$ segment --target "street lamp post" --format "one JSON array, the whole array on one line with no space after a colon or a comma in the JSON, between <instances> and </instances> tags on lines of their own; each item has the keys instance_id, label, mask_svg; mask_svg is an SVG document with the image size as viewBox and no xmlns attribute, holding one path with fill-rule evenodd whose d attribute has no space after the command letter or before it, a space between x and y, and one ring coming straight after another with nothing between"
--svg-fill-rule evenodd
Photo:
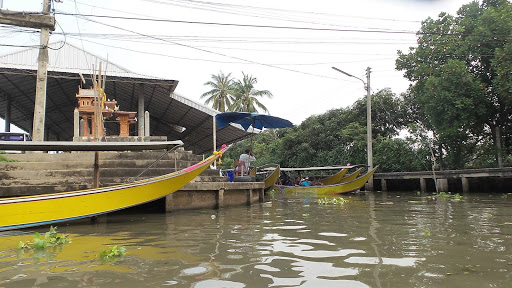
<instances>
[{"instance_id":1,"label":"street lamp post","mask_svg":"<svg viewBox=\"0 0 512 288\"><path fill-rule=\"evenodd\" d=\"M371 101L370 78L370 74L371 70L370 67L367 67L366 72L367 80L366 82L362 79L350 74L343 71L335 67L331 68L335 70L350 77L360 80L364 85L364 87L367 92L367 155L369 170L373 170L373 163L372 140L372 134L371 113ZM368 190L373 192L373 174L368 181Z\"/></svg>"}]
</instances>

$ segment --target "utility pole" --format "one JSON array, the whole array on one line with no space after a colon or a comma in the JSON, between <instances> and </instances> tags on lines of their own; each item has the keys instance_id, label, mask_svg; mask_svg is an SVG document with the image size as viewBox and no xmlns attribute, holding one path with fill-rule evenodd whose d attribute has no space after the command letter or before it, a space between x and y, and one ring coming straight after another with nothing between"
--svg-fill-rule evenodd
<instances>
[{"instance_id":1,"label":"utility pole","mask_svg":"<svg viewBox=\"0 0 512 288\"><path fill-rule=\"evenodd\" d=\"M367 80L366 84L367 96L367 151L368 167L369 171L373 169L373 162L372 139L372 133L371 110L371 97L370 80L370 76L371 68L367 66L366 72ZM368 189L369 191L373 191L373 174L368 181Z\"/></svg>"},{"instance_id":2,"label":"utility pole","mask_svg":"<svg viewBox=\"0 0 512 288\"><path fill-rule=\"evenodd\" d=\"M40 44L41 45L38 58L38 67L36 83L36 92L34 106L33 132L32 139L35 141L44 141L45 112L46 106L47 69L48 61L48 51L49 31L55 29L55 18L50 15L51 0L44 0L42 13L35 13L17 12L0 9L0 24L4 24L32 28L41 29Z\"/></svg>"},{"instance_id":3,"label":"utility pole","mask_svg":"<svg viewBox=\"0 0 512 288\"><path fill-rule=\"evenodd\" d=\"M367 78L366 82L362 79L341 70L335 67L331 68L335 70L350 77L360 80L364 85L364 87L367 92L367 151L368 171L373 170L373 163L372 140L372 132L371 111L371 95L370 80L370 76L371 68L367 66L366 73ZM373 174L368 181L367 188L369 191L373 191Z\"/></svg>"},{"instance_id":4,"label":"utility pole","mask_svg":"<svg viewBox=\"0 0 512 288\"><path fill-rule=\"evenodd\" d=\"M48 54L49 28L43 27L41 30L40 43L41 47L39 48L38 65L34 110L33 131L32 137L34 141L44 141L45 116L46 102L47 76L47 68L49 59ZM49 15L50 11L50 0L44 0L43 7L43 14Z\"/></svg>"}]
</instances>

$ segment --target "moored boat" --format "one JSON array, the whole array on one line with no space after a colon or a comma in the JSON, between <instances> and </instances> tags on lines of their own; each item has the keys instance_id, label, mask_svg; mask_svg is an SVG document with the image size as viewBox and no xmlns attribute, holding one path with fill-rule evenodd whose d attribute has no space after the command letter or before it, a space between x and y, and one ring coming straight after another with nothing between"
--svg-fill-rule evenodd
<instances>
[{"instance_id":1,"label":"moored boat","mask_svg":"<svg viewBox=\"0 0 512 288\"><path fill-rule=\"evenodd\" d=\"M264 171L265 175L266 175L263 181L264 183L264 190L266 191L271 189L276 183L279 178L280 174L280 166L277 164L269 164L261 166L255 168L250 171L249 175L252 176L256 176L257 172L260 171Z\"/></svg>"},{"instance_id":2,"label":"moored boat","mask_svg":"<svg viewBox=\"0 0 512 288\"><path fill-rule=\"evenodd\" d=\"M342 178L338 183L344 183L352 181L358 177L361 172L362 172L363 168L360 168L358 169L352 173Z\"/></svg>"},{"instance_id":3,"label":"moored boat","mask_svg":"<svg viewBox=\"0 0 512 288\"><path fill-rule=\"evenodd\" d=\"M120 185L76 191L21 197L5 198L0 200L0 231L35 226L51 224L95 216L123 209L145 203L161 198L180 189L205 170L216 160L221 157L223 152L229 148L223 146L223 149L204 160L194 165L179 171L156 177Z\"/></svg>"},{"instance_id":4,"label":"moored boat","mask_svg":"<svg viewBox=\"0 0 512 288\"><path fill-rule=\"evenodd\" d=\"M335 184L341 182L341 181L348 170L348 168L343 168L338 172L333 175L323 178L319 179L318 181L324 185L330 185Z\"/></svg>"},{"instance_id":5,"label":"moored boat","mask_svg":"<svg viewBox=\"0 0 512 288\"><path fill-rule=\"evenodd\" d=\"M275 185L285 193L292 193L312 195L322 195L337 194L355 191L361 189L374 173L378 167L378 166L371 170L367 173L351 181L329 185L303 186L297 186Z\"/></svg>"}]
</instances>

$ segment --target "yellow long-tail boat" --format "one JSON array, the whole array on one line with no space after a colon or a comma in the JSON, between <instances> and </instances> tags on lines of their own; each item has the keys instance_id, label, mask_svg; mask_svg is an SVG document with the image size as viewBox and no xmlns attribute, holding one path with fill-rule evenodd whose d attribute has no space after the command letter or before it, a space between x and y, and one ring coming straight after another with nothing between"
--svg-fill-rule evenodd
<instances>
[{"instance_id":1,"label":"yellow long-tail boat","mask_svg":"<svg viewBox=\"0 0 512 288\"><path fill-rule=\"evenodd\" d=\"M348 182L340 183L329 185L305 186L297 186L275 185L279 188L286 193L292 193L312 195L316 195L320 196L322 195L337 194L355 191L363 187L376 170L378 166L376 167L360 177Z\"/></svg>"},{"instance_id":2,"label":"yellow long-tail boat","mask_svg":"<svg viewBox=\"0 0 512 288\"><path fill-rule=\"evenodd\" d=\"M358 169L352 173L342 178L338 183L344 183L352 181L358 177L361 172L362 172L363 168L360 168Z\"/></svg>"},{"instance_id":3,"label":"yellow long-tail boat","mask_svg":"<svg viewBox=\"0 0 512 288\"><path fill-rule=\"evenodd\" d=\"M260 166L250 170L249 176L256 176L257 171L261 171L262 170L266 172L264 173L268 173L265 178L263 182L264 182L264 189L265 191L269 190L272 186L274 186L278 179L279 179L280 173L280 166L277 164L265 164L267 165ZM268 169L268 168L272 168L273 169Z\"/></svg>"},{"instance_id":4,"label":"yellow long-tail boat","mask_svg":"<svg viewBox=\"0 0 512 288\"><path fill-rule=\"evenodd\" d=\"M341 182L342 179L347 172L348 170L348 168L343 168L345 169L342 169L338 172L336 174L317 180L324 185L330 185L335 184Z\"/></svg>"},{"instance_id":5,"label":"yellow long-tail boat","mask_svg":"<svg viewBox=\"0 0 512 288\"><path fill-rule=\"evenodd\" d=\"M0 200L0 231L35 226L51 224L95 216L123 209L145 203L161 198L180 189L205 170L216 160L221 157L223 152L229 148L224 146L221 150L204 160L194 165L179 171L156 177L120 185L76 191L21 197L5 198Z\"/></svg>"}]
</instances>

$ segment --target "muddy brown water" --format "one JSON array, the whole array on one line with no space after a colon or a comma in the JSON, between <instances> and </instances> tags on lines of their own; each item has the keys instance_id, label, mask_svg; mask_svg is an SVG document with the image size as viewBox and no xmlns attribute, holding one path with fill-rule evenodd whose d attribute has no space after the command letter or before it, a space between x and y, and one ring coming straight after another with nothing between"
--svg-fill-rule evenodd
<instances>
[{"instance_id":1,"label":"muddy brown water","mask_svg":"<svg viewBox=\"0 0 512 288\"><path fill-rule=\"evenodd\" d=\"M512 287L512 194L491 194L473 193L458 199L451 197L434 197L430 194L375 192L343 194L344 203L337 197L286 196L278 193L266 196L264 203L251 206L161 214L145 214L135 213L109 216L98 224L78 223L58 225L58 232L68 234L73 242L45 251L16 250L18 241L31 241L35 232L47 232L49 227L0 233L0 287L271 287ZM126 250L125 256L111 261L101 260L98 253L114 245L123 246Z\"/></svg>"}]
</instances>

